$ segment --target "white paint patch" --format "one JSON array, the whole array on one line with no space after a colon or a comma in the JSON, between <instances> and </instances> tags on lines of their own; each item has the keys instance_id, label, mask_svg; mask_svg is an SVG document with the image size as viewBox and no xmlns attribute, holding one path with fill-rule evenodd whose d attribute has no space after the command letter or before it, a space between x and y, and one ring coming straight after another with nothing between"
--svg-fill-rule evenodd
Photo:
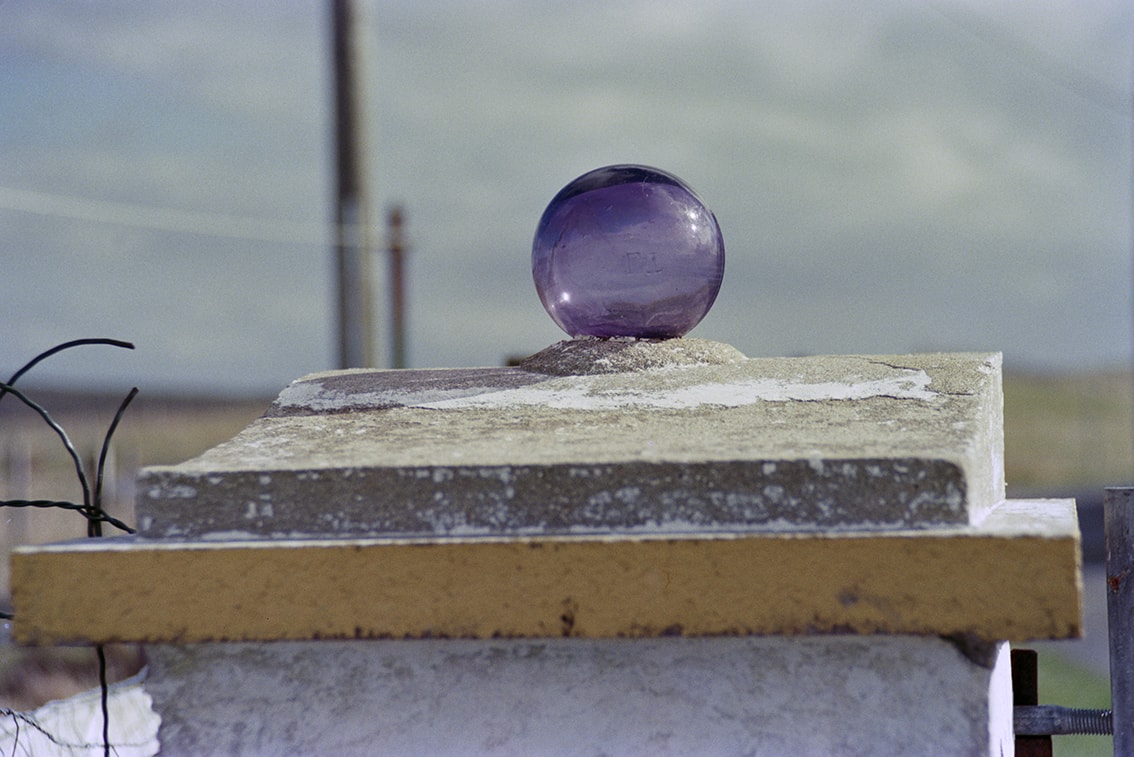
<instances>
[{"instance_id":1,"label":"white paint patch","mask_svg":"<svg viewBox=\"0 0 1134 757\"><path fill-rule=\"evenodd\" d=\"M278 397L277 404L283 407L309 407L316 410L335 410L342 401L342 394L328 392L324 390L321 384L305 381L299 381L293 383L285 388Z\"/></svg>"},{"instance_id":2,"label":"white paint patch","mask_svg":"<svg viewBox=\"0 0 1134 757\"><path fill-rule=\"evenodd\" d=\"M417 388L410 390L393 388L370 391L346 391L327 387L318 381L303 380L292 383L282 391L275 403L280 409L301 408L317 412L335 412L357 408L374 408L407 405L417 406L426 403L456 399L476 395L487 391L483 387L424 389Z\"/></svg>"},{"instance_id":3,"label":"white paint patch","mask_svg":"<svg viewBox=\"0 0 1134 757\"><path fill-rule=\"evenodd\" d=\"M989 731L989 754L1008 754L1009 747L1014 744L1015 736L1013 728L1013 718L1014 708L1011 675L1010 644L1002 641L998 646L996 659L989 683L988 709Z\"/></svg>"},{"instance_id":4,"label":"white paint patch","mask_svg":"<svg viewBox=\"0 0 1134 757\"><path fill-rule=\"evenodd\" d=\"M216 542L223 543L237 541L246 542L260 540L266 540L271 537L261 533L239 530L228 530L213 532L193 537L204 542Z\"/></svg>"},{"instance_id":5,"label":"white paint patch","mask_svg":"<svg viewBox=\"0 0 1134 757\"><path fill-rule=\"evenodd\" d=\"M638 388L604 388L610 380L602 376L551 380L533 385L435 401L414 403L414 407L434 409L456 409L469 408L488 409L521 406L535 406L559 409L606 410L633 407L668 409L690 409L703 406L737 407L763 402L814 401L848 401L879 397L927 401L939 396L928 388L932 378L923 370L903 370L899 375L851 383L837 382L792 382L775 379L754 379L730 383L711 383L660 389L652 391Z\"/></svg>"},{"instance_id":6,"label":"white paint patch","mask_svg":"<svg viewBox=\"0 0 1134 757\"><path fill-rule=\"evenodd\" d=\"M152 499L191 499L196 497L198 493L196 488L188 485L180 484L182 485L162 486L151 487L148 491L148 496Z\"/></svg>"}]
</instances>

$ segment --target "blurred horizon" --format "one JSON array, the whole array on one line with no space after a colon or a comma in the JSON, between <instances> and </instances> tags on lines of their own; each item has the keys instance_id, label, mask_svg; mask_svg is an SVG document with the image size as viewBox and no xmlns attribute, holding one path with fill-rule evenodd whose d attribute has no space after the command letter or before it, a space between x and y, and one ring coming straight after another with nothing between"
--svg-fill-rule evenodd
<instances>
[{"instance_id":1,"label":"blurred horizon","mask_svg":"<svg viewBox=\"0 0 1134 757\"><path fill-rule=\"evenodd\" d=\"M717 216L727 246L725 280L714 309L689 336L728 342L749 356L1001 350L1008 373L1066 375L1129 371L1134 361L1134 96L1134 5L1118 0L1032 4L1008 0L927 2L704 2L465 3L365 1L371 219L379 223L391 203L404 205L408 221L409 368L492 366L565 338L540 307L530 275L530 241L543 208L563 185L591 168L625 161L657 166L690 182ZM334 367L330 27L327 3L204 0L192 5L109 0L95 4L8 2L0 8L0 294L0 373L9 374L43 350L76 337L111 337L133 341L137 350L78 349L42 364L25 381L57 388L140 386L153 392L272 396L295 377ZM375 224L374 294L379 356L389 351L382 226Z\"/></svg>"}]
</instances>

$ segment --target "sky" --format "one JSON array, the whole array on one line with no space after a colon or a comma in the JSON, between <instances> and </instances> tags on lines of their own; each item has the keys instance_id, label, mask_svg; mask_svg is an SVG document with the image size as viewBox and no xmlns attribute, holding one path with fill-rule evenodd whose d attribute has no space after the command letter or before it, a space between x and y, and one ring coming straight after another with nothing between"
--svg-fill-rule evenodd
<instances>
[{"instance_id":1,"label":"sky","mask_svg":"<svg viewBox=\"0 0 1134 757\"><path fill-rule=\"evenodd\" d=\"M725 279L713 310L689 336L728 342L749 356L1002 350L1009 370L1080 372L1130 366L1134 347L1134 245L1132 241L1134 5L1124 0L705 1L575 2L372 0L364 3L370 217L380 222L391 203L402 203L407 217L410 368L492 366L567 338L543 311L531 280L531 238L544 207L562 186L587 170L613 163L640 163L668 170L693 186L719 220L726 247ZM56 356L33 375L55 385L273 394L296 377L335 366L330 25L327 2L198 0L194 2L4 0L0 6L0 372L8 376L36 353L71 338L111 337L135 342L134 352L94 346ZM389 351L386 258L380 250L373 259L377 354Z\"/></svg>"}]
</instances>

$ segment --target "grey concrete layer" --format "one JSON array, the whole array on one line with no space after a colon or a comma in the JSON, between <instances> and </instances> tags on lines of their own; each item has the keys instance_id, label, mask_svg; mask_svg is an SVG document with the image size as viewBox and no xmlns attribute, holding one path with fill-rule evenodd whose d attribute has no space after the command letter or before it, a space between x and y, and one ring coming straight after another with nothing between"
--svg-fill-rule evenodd
<instances>
[{"instance_id":1,"label":"grey concrete layer","mask_svg":"<svg viewBox=\"0 0 1134 757\"><path fill-rule=\"evenodd\" d=\"M978 522L1004 496L1001 373L998 353L755 359L561 377L519 368L330 372L308 376L287 387L266 415L230 441L178 466L145 469L140 477L137 509L141 533L152 536L432 533L516 533L684 530L937 527Z\"/></svg>"},{"instance_id":2,"label":"grey concrete layer","mask_svg":"<svg viewBox=\"0 0 1134 757\"><path fill-rule=\"evenodd\" d=\"M373 754L596 755L871 755L999 755L1012 753L1012 698L1007 644L995 645L978 665L949 642L933 637L814 637L794 638L610 640L325 642L148 646L151 671L146 687L161 718L161 755Z\"/></svg>"}]
</instances>

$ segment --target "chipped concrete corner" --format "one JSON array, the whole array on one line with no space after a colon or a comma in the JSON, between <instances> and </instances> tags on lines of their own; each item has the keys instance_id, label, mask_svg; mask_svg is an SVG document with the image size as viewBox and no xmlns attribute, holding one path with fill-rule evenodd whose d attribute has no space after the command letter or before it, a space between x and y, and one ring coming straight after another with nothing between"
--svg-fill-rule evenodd
<instances>
[{"instance_id":1,"label":"chipped concrete corner","mask_svg":"<svg viewBox=\"0 0 1134 757\"><path fill-rule=\"evenodd\" d=\"M514 368L391 371L359 370L313 374L286 387L267 414L232 440L183 465L146 469L140 479L137 509L142 534L158 537L318 535L322 536L523 534L922 528L976 524L1004 497L1000 354L950 354L746 359L730 347L685 339L663 343L573 342L554 346Z\"/></svg>"}]
</instances>

